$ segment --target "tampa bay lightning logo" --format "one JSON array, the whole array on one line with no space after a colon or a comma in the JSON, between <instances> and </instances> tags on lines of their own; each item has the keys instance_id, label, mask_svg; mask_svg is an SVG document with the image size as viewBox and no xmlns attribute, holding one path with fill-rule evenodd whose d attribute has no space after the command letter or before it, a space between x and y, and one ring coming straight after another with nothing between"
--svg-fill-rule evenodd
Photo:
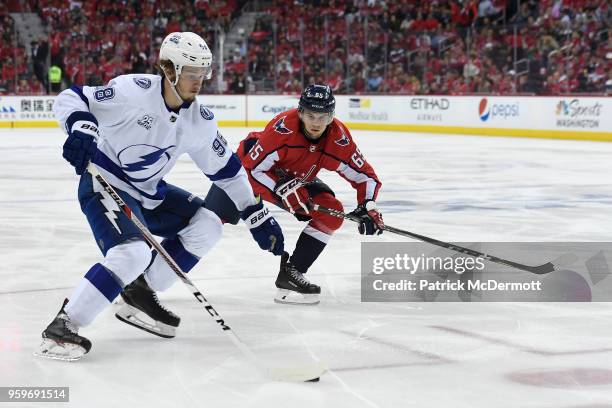
<instances>
[{"instance_id":1,"label":"tampa bay lightning logo","mask_svg":"<svg viewBox=\"0 0 612 408\"><path fill-rule=\"evenodd\" d=\"M200 105L200 112L202 117L207 120L211 120L215 117L214 116L213 112L204 106L202 105Z\"/></svg>"},{"instance_id":2,"label":"tampa bay lightning logo","mask_svg":"<svg viewBox=\"0 0 612 408\"><path fill-rule=\"evenodd\" d=\"M286 116L284 116L278 120L273 126L276 132L283 134L289 134L293 132L285 126L285 120Z\"/></svg>"},{"instance_id":3,"label":"tampa bay lightning logo","mask_svg":"<svg viewBox=\"0 0 612 408\"><path fill-rule=\"evenodd\" d=\"M348 138L344 132L342 132L342 136L341 138L334 141L337 145L341 146L345 146L349 145L350 142Z\"/></svg>"},{"instance_id":4,"label":"tampa bay lightning logo","mask_svg":"<svg viewBox=\"0 0 612 408\"><path fill-rule=\"evenodd\" d=\"M126 147L120 151L117 156L121 167L127 179L132 182L142 182L148 180L161 172L169 162L172 157L168 151L176 147L173 145L163 148L151 145L143 144L139 144Z\"/></svg>"},{"instance_id":5,"label":"tampa bay lightning logo","mask_svg":"<svg viewBox=\"0 0 612 408\"><path fill-rule=\"evenodd\" d=\"M151 84L151 80L147 78L133 78L133 81L140 87L144 89L146 89L150 88Z\"/></svg>"}]
</instances>

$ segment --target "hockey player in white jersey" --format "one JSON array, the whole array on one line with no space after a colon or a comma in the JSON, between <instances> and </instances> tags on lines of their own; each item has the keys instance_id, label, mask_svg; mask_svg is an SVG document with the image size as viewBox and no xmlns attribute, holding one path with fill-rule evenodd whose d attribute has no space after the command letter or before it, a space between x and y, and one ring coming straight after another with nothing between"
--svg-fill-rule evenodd
<instances>
[{"instance_id":1,"label":"hockey player in white jersey","mask_svg":"<svg viewBox=\"0 0 612 408\"><path fill-rule=\"evenodd\" d=\"M178 278L161 257L152 253L138 230L116 204L85 169L90 161L97 166L100 172L118 191L124 201L153 234L163 237L162 245L186 273L215 245L221 235L222 223L219 217L205 206L204 200L164 181L163 177L168 173L182 154L187 153L218 190L222 189L240 210L242 220L260 219L257 223L249 226L252 235L262 249L281 255L284 248L282 231L250 186L244 169L218 130L213 112L197 102L196 97L204 80L211 77L212 55L204 40L194 33L170 33L161 44L159 66L163 75L121 75L102 87L72 87L62 92L56 99L53 111L68 135L62 154L81 177L78 190L79 202L104 258L89 269L42 335L43 340L37 355L66 360L77 360L90 350L92 342L77 333L79 328L87 325L120 294L126 303L116 315L121 320L162 337L173 337L181 319L160 305L154 292L168 289ZM153 325L140 317L143 312L153 320Z\"/></svg>"}]
</instances>

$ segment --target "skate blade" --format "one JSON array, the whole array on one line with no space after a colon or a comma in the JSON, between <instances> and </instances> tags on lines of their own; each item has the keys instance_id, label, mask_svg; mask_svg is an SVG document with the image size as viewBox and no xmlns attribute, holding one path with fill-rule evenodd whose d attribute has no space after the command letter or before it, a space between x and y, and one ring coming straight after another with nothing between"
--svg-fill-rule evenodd
<instances>
[{"instance_id":1,"label":"skate blade","mask_svg":"<svg viewBox=\"0 0 612 408\"><path fill-rule=\"evenodd\" d=\"M62 344L50 339L43 339L39 349L33 352L33 356L44 358L63 361L71 362L80 360L87 352L83 347L73 344Z\"/></svg>"},{"instance_id":2,"label":"skate blade","mask_svg":"<svg viewBox=\"0 0 612 408\"><path fill-rule=\"evenodd\" d=\"M164 338L174 338L176 335L176 329L172 326L153 320L144 313L126 303L124 303L122 307L116 312L115 317L123 322L147 332Z\"/></svg>"},{"instance_id":3,"label":"skate blade","mask_svg":"<svg viewBox=\"0 0 612 408\"><path fill-rule=\"evenodd\" d=\"M320 294L303 294L295 291L284 289L279 288L276 295L274 299L275 303L285 304L304 305L315 305L320 303Z\"/></svg>"}]
</instances>

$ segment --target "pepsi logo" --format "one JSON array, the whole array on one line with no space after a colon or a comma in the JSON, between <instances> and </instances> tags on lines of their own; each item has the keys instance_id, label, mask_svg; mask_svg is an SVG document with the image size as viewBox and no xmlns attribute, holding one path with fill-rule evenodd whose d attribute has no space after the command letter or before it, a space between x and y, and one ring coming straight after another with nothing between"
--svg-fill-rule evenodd
<instances>
[{"instance_id":1,"label":"pepsi logo","mask_svg":"<svg viewBox=\"0 0 612 408\"><path fill-rule=\"evenodd\" d=\"M479 115L480 119L484 122L488 120L490 115L490 111L487 98L482 98L479 104Z\"/></svg>"}]
</instances>

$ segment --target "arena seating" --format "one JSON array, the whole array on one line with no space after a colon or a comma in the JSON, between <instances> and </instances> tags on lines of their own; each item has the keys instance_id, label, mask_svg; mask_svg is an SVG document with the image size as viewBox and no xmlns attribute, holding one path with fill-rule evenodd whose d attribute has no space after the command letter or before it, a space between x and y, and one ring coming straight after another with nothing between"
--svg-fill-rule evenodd
<instances>
[{"instance_id":1,"label":"arena seating","mask_svg":"<svg viewBox=\"0 0 612 408\"><path fill-rule=\"evenodd\" d=\"M260 91L294 94L300 91L305 83L327 82L339 93L427 94L520 94L607 93L612 89L612 8L606 0L525 1L495 0L380 1L332 0L328 2L300 0L272 0L264 4L264 15L258 19L247 40L247 51L244 56L232 55L225 64L223 89L217 89L215 80L206 86L206 92L231 92ZM160 43L164 35L173 31L194 31L202 34L214 51L217 29L228 30L246 1L168 0L115 2L110 0L88 1L30 0L23 11L38 12L50 35L27 50L16 44L13 23L6 6L0 6L0 34L3 40L0 46L0 93L45 93L45 77L36 71L36 50L40 46L49 48L51 64L59 65L64 74L64 84L102 84L120 73L153 72Z\"/></svg>"}]
</instances>

